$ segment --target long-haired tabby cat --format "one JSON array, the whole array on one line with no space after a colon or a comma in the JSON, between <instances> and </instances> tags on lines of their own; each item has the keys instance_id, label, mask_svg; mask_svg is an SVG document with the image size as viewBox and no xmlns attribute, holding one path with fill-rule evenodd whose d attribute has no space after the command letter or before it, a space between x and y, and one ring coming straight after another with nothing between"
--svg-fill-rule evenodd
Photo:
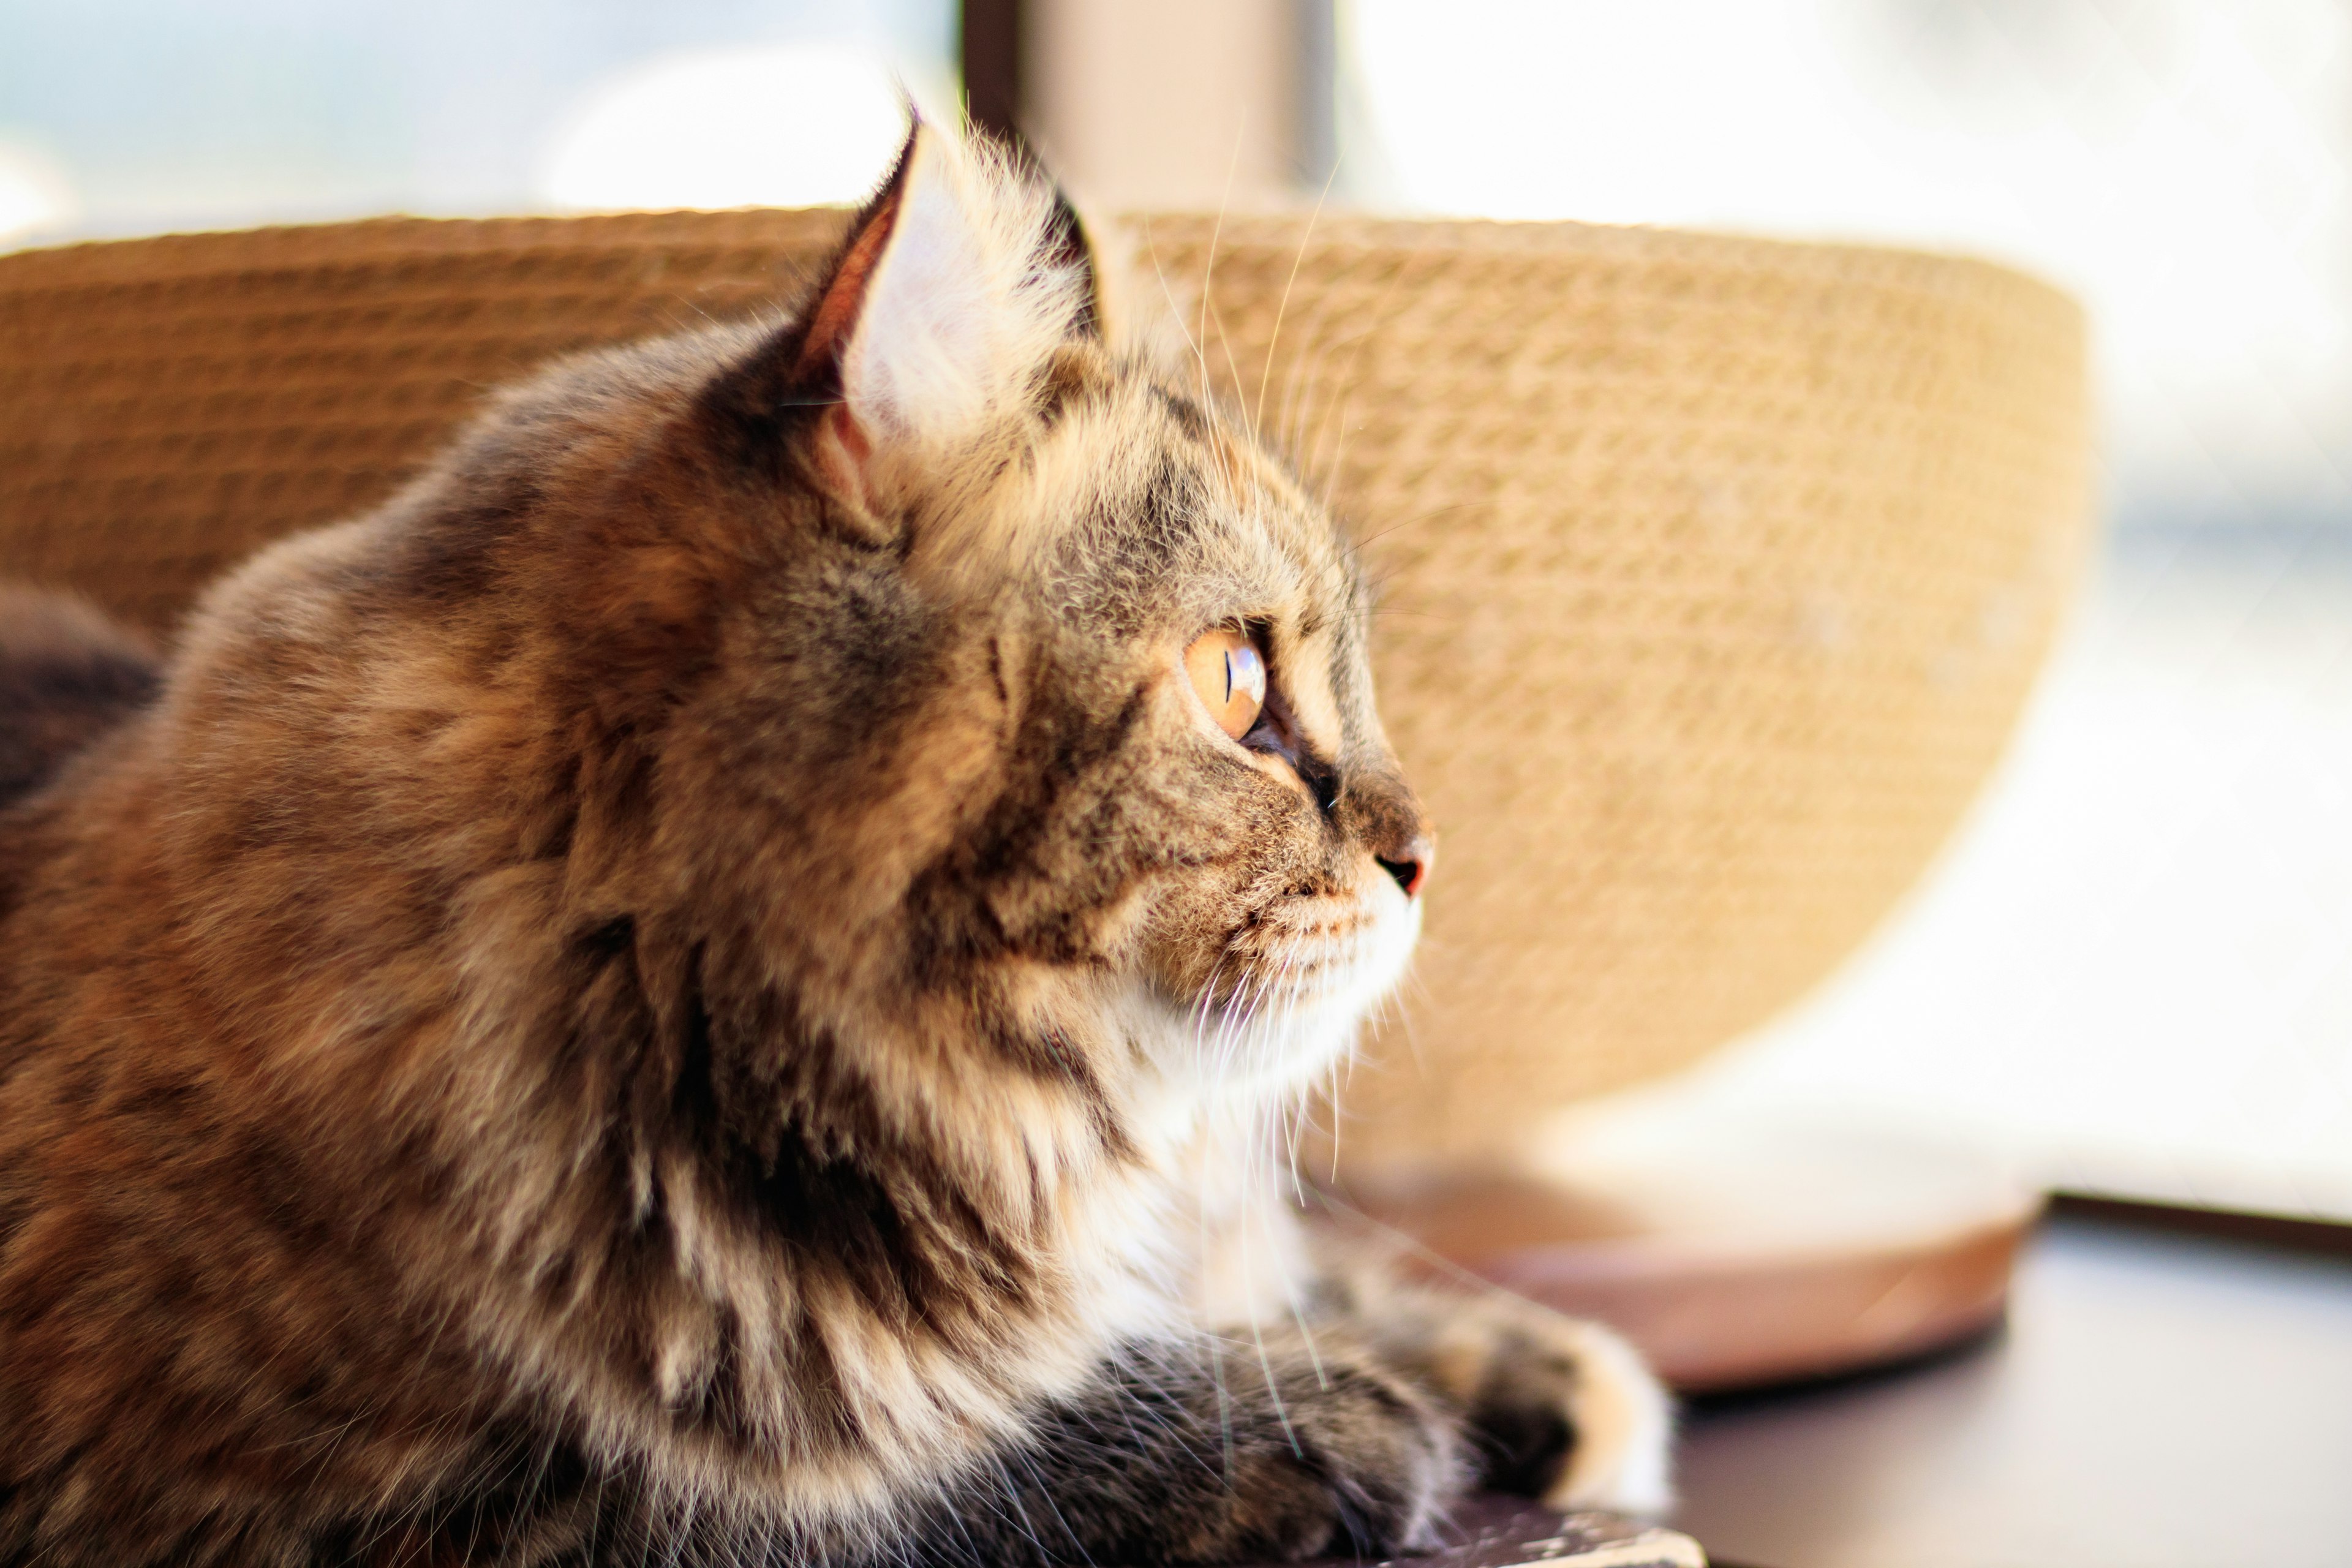
<instances>
[{"instance_id":1,"label":"long-haired tabby cat","mask_svg":"<svg viewBox=\"0 0 2352 1568\"><path fill-rule=\"evenodd\" d=\"M86 613L9 600L0 664L10 803L0 813L0 1563L1181 1563L1414 1546L1479 1478L1566 1502L1663 1504L1665 1405L1619 1341L1513 1300L1440 1294L1315 1256L1266 1180L1270 1124L1339 1058L1413 944L1431 838L1373 712L1361 589L1328 521L1279 464L1112 327L1082 233L1057 195L1011 158L923 127L795 312L573 360L501 396L432 471L375 513L274 547L213 590L160 671Z\"/></svg>"}]
</instances>

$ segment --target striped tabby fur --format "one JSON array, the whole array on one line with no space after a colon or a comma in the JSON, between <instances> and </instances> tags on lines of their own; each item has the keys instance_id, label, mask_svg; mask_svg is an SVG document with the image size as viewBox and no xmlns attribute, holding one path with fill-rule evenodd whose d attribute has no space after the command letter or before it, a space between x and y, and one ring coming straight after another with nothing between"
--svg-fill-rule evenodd
<instances>
[{"instance_id":1,"label":"striped tabby fur","mask_svg":"<svg viewBox=\"0 0 2352 1568\"><path fill-rule=\"evenodd\" d=\"M1475 1474L1576 1501L1663 1502L1664 1404L1618 1342L1528 1308L1401 1289L1353 1266L1320 1274L1265 1175L1276 1121L1339 1058L1412 946L1428 828L1381 735L1366 669L1362 591L1329 524L1288 473L1154 358L1125 344L1067 207L1003 156L921 128L824 279L794 313L572 360L502 395L435 468L378 512L278 545L214 589L160 671L87 615L12 599L0 669L15 802L0 809L0 1564L1186 1562L1413 1546ZM1219 624L1264 638L1276 689L1266 736L1238 745L1206 720L1175 655Z\"/></svg>"}]
</instances>

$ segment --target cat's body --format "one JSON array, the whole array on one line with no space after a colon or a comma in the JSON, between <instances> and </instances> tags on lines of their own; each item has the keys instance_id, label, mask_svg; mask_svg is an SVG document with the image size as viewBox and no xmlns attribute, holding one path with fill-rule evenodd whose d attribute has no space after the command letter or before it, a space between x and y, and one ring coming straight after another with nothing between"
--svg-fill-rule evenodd
<instances>
[{"instance_id":1,"label":"cat's body","mask_svg":"<svg viewBox=\"0 0 2352 1568\"><path fill-rule=\"evenodd\" d=\"M1211 1560L1414 1542L1479 1466L1526 1489L1640 1507L1663 1500L1664 1405L1616 1341L1508 1302L1456 1300L1313 1267L1263 1172L1276 1119L1335 1062L1411 949L1428 840L1370 705L1359 590L1328 526L1283 471L1145 360L1105 345L1092 277L1066 212L1027 182L924 131L796 319L713 329L562 366L504 398L434 472L375 515L275 547L209 596L147 704L136 656L92 626L0 642L0 705L22 670L89 667L84 721L41 729L0 823L0 1563ZM1215 627L1273 668L1264 714L1239 740L1217 730L1174 655Z\"/></svg>"}]
</instances>

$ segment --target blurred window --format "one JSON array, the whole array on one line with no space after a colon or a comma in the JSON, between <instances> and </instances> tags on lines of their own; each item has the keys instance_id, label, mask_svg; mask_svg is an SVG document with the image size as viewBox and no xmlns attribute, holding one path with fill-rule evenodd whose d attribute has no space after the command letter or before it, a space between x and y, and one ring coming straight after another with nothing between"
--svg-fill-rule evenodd
<instances>
[{"instance_id":1,"label":"blurred window","mask_svg":"<svg viewBox=\"0 0 2352 1568\"><path fill-rule=\"evenodd\" d=\"M899 89L926 102L953 102L954 0L412 0L402 5L271 0L0 0L0 244L383 214L480 215L615 206L716 206L855 200L877 179L900 131Z\"/></svg>"}]
</instances>

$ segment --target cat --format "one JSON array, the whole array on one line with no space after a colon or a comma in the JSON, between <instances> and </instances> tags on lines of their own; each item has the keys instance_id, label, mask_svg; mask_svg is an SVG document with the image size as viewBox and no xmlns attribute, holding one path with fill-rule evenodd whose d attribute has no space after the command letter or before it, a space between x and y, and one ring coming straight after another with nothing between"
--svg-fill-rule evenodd
<instances>
[{"instance_id":1,"label":"cat","mask_svg":"<svg viewBox=\"0 0 2352 1568\"><path fill-rule=\"evenodd\" d=\"M1667 1401L1622 1340L1512 1299L1402 1283L1365 1253L1302 1228L1271 1180L1275 1130L1400 977L1419 927L1432 833L1381 731L1367 668L1365 593L1333 523L1276 458L1122 323L1118 289L1067 204L1022 157L921 123L796 310L569 360L499 396L435 467L377 511L271 547L211 590L161 663L85 612L15 597L0 627L0 726L16 748L0 816L0 1563L1159 1563L1413 1551L1479 1481L1570 1503L1654 1511L1667 1500Z\"/></svg>"}]
</instances>

